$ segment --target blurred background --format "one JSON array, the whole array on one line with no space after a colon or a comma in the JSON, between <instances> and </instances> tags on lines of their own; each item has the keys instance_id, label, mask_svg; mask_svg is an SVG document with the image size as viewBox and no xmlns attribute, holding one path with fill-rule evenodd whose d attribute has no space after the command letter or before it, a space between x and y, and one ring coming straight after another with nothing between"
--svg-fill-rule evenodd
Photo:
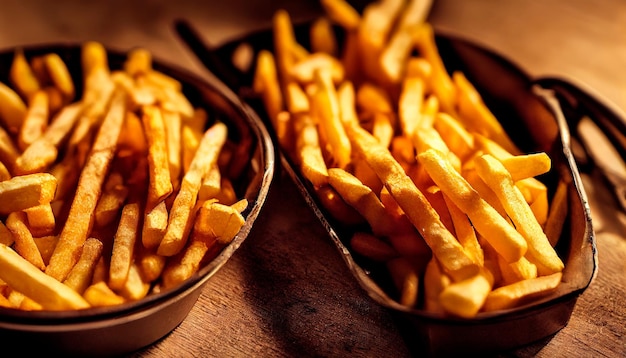
<instances>
[{"instance_id":1,"label":"blurred background","mask_svg":"<svg viewBox=\"0 0 626 358\"><path fill-rule=\"evenodd\" d=\"M601 90L602 94L622 108L626 108L626 46L616 47L616 43L626 44L626 1L618 0L509 0L505 1L483 0L434 0L429 20L438 31L463 37L484 45L513 60L532 75L557 75L573 78L594 88ZM173 32L172 23L174 19L185 18L197 27L211 44L217 44L252 30L268 27L272 15L277 8L286 8L295 22L313 18L322 12L317 0L288 1L284 0L233 0L211 1L185 0L170 1L162 0L101 0L89 1L67 0L50 1L40 0L2 0L0 15L0 47L51 42L97 40L109 46L124 49L140 45L150 49L156 57L198 70L198 66ZM368 1L354 0L352 4L358 9L362 8Z\"/></svg>"}]
</instances>

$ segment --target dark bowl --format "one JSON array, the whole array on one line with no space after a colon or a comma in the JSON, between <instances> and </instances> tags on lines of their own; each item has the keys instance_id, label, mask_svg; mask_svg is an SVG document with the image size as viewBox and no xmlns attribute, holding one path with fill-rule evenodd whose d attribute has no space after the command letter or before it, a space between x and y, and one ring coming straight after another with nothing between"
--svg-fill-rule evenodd
<instances>
[{"instance_id":1,"label":"dark bowl","mask_svg":"<svg viewBox=\"0 0 626 358\"><path fill-rule=\"evenodd\" d=\"M274 173L275 155L272 143L264 124L252 110L217 80L201 78L183 69L158 61L153 61L154 68L180 81L183 86L183 92L194 106L204 108L212 120L219 119L228 126L230 140L243 147L241 153L249 157L246 166L233 181L237 196L248 200L248 207L243 213L246 222L232 241L211 261L202 267L198 272L178 286L160 293L150 294L142 300L114 306L73 311L23 311L15 309L0 308L0 344L6 347L16 347L14 342L27 342L19 347L20 354L59 354L63 356L107 356L125 354L146 346L165 336L183 321L195 303L208 281L229 259L245 240L265 202ZM81 44L56 44L34 47L24 47L26 57L49 53L57 53L66 63L77 87L76 93L81 93L82 75L80 59ZM6 83L15 48L0 52L0 81ZM107 49L110 69L120 69L126 57L126 52Z\"/></svg>"},{"instance_id":2,"label":"dark bowl","mask_svg":"<svg viewBox=\"0 0 626 358\"><path fill-rule=\"evenodd\" d=\"M560 179L568 183L569 199L569 214L556 250L565 263L562 282L556 291L547 297L510 310L478 314L475 318L467 319L438 316L422 310L407 308L394 300L393 287L384 267L360 256L351 250L349 244L354 228L343 225L332 217L318 200L311 184L302 176L297 167L285 154L281 153L280 169L286 171L297 185L306 201L324 226L342 258L359 284L374 301L390 310L402 331L407 343L417 355L459 354L500 352L522 346L552 335L567 325L578 297L591 283L597 272L597 254L589 207L576 162L571 150L569 126L577 120L570 116L564 118L561 103L552 88L539 85L550 81L533 80L511 62L482 47L459 38L436 33L437 46L448 71L461 70L476 87L486 103L521 150L528 152L545 151L552 159L553 166L550 172L541 176L540 180L547 185L550 200ZM269 29L255 32L216 46L208 45L187 21L178 21L177 32L204 65L235 91L269 123L262 103L251 87L256 53L263 49L273 50L272 33ZM309 44L309 22L294 25L296 40L306 48ZM253 53L247 67L233 61L234 56L246 52ZM343 36L342 29L336 28L336 34L340 44Z\"/></svg>"}]
</instances>

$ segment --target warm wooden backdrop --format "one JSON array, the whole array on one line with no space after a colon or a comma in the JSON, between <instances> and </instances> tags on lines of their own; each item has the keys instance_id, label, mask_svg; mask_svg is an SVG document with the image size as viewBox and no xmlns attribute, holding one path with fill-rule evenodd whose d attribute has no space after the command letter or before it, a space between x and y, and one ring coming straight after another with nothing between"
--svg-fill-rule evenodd
<instances>
[{"instance_id":1,"label":"warm wooden backdrop","mask_svg":"<svg viewBox=\"0 0 626 358\"><path fill-rule=\"evenodd\" d=\"M212 279L187 319L168 336L151 347L137 353L136 357L187 356L336 356L401 357L409 355L408 349L387 313L372 303L355 284L324 231L304 203L288 178L278 175L267 205L251 235L229 263ZM578 84L589 86L624 110L626 105L626 2L619 0L507 0L438 0L434 5L429 19L438 31L463 36L507 56L532 75L556 75L565 77ZM172 31L172 20L181 16L193 22L211 42L217 44L250 30L267 27L273 11L281 5L289 10L295 20L312 18L321 11L316 1L263 1L259 0L193 1L80 1L3 0L0 15L0 47L49 42L97 40L109 46L126 49L139 45L150 49L157 58L176 63L204 75L203 70ZM508 353L502 356L580 357L599 356L626 356L626 217L616 209L613 198L600 179L593 175L584 177L591 205L598 244L600 268L597 278L579 300L569 325L551 339Z\"/></svg>"}]
</instances>

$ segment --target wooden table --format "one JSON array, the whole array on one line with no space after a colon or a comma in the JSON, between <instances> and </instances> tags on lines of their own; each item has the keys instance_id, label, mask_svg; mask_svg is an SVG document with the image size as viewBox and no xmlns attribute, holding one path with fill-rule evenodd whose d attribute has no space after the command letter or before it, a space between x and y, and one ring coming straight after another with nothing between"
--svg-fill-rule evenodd
<instances>
[{"instance_id":1,"label":"wooden table","mask_svg":"<svg viewBox=\"0 0 626 358\"><path fill-rule=\"evenodd\" d=\"M228 264L212 278L186 320L170 334L155 344L132 355L136 357L237 356L329 356L405 357L411 354L388 313L373 303L356 284L325 232L288 178L278 173L266 206L250 236ZM435 3L429 19L438 31L463 36L498 52L511 59L532 75L560 75L589 86L621 108L626 108L626 2L618 0L548 0L542 1L440 0ZM172 2L126 1L76 2L68 0L53 2L37 0L4 0L0 15L0 47L47 42L97 40L123 50L138 45L150 49L157 58L176 63L202 75L207 75L174 34L171 25L174 18L183 17L195 24L211 42L216 44L253 29L267 27L273 11L282 4L296 19L310 19L321 11L316 1L258 1L233 0L205 3L183 0ZM626 354L626 216L617 207L611 193L597 175L584 175L596 232L600 266L598 276L580 298L568 325L553 337L511 352L504 352L500 356L581 357L599 356L618 357Z\"/></svg>"}]
</instances>

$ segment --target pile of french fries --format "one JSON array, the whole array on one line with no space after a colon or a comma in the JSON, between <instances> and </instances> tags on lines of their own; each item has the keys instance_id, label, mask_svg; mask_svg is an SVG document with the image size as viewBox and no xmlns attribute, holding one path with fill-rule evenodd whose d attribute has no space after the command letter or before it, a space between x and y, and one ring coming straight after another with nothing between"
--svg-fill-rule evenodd
<instances>
[{"instance_id":1,"label":"pile of french fries","mask_svg":"<svg viewBox=\"0 0 626 358\"><path fill-rule=\"evenodd\" d=\"M149 294L173 288L194 274L234 238L244 222L243 212L247 206L247 199L239 199L233 187L233 178L226 170L247 158L236 154L237 144L228 139L228 127L218 120L210 119L207 110L191 103L182 91L182 82L153 68L151 52L141 48L128 51L121 69L109 68L107 50L99 42L86 42L80 47L81 61L74 73L82 73L80 84L61 57L54 52L27 57L21 49L15 50L8 83L0 85L0 306L25 310L67 310L114 305L141 299Z\"/></svg>"},{"instance_id":2,"label":"pile of french fries","mask_svg":"<svg viewBox=\"0 0 626 358\"><path fill-rule=\"evenodd\" d=\"M431 25L426 22L427 2L419 0L382 0L369 3L361 14L344 0L320 0L326 13L310 25L310 49L297 42L289 13L280 9L273 17L273 50L260 50L254 66L253 88L261 99L282 150L310 184L324 209L342 225L354 229L349 244L353 252L385 266L396 290L388 293L402 305L442 315L471 318L482 312L512 308L553 292L561 281L564 264L554 248L560 235L567 211L566 184L561 182L549 206L547 187L535 177L550 171L552 161L545 152L522 154L483 101L479 93L462 72L449 73L440 57ZM343 34L341 45L335 29Z\"/></svg>"}]
</instances>

